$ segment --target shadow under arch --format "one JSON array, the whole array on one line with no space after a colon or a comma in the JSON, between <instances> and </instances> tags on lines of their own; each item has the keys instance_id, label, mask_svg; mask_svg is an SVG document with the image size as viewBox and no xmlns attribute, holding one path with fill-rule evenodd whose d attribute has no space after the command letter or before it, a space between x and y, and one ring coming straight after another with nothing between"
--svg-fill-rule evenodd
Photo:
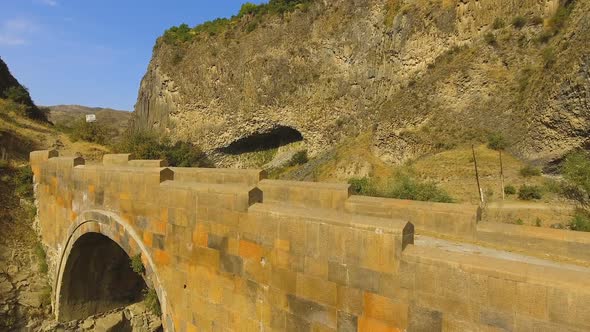
<instances>
[{"instance_id":1,"label":"shadow under arch","mask_svg":"<svg viewBox=\"0 0 590 332\"><path fill-rule=\"evenodd\" d=\"M165 331L174 331L171 309L168 303L166 293L158 276L157 268L149 252L142 242L140 237L130 225L114 213L100 210L89 210L80 214L68 230L66 239L60 248L54 287L55 292L54 305L54 312L56 319L62 321L69 318L78 319L71 311L80 310L85 315L89 311L106 309L110 303L100 303L100 296L105 294L104 291L120 291L124 293L107 300L114 300L113 304L120 300L122 305L126 298L132 297L138 280L131 280L120 288L107 287L103 290L83 291L69 288L72 284L72 280L68 274L87 267L84 261L71 256L80 254L80 250L89 250L90 256L99 257L95 254L101 252L92 249L95 244L106 250L103 254L107 255L111 254L117 256L110 259L132 257L140 253L146 270L142 281L150 287L155 289L159 299L162 311L162 323ZM97 303L84 307L71 308L67 306L76 305L76 301L72 301L71 296L76 294L93 297ZM127 276L128 261L127 266L123 267L115 261L115 265L122 269L113 273ZM82 263L72 263L72 257ZM97 273L101 271L87 271L87 273ZM98 313L93 311L90 315ZM124 294L127 290L129 294Z\"/></svg>"}]
</instances>

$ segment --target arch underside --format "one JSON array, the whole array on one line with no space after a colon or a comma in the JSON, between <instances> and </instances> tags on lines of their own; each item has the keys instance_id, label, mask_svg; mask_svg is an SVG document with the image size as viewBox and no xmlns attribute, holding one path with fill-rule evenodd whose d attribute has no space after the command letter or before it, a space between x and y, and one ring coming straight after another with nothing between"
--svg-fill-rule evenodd
<instances>
[{"instance_id":1,"label":"arch underside","mask_svg":"<svg viewBox=\"0 0 590 332\"><path fill-rule=\"evenodd\" d=\"M68 321L81 319L117 308L123 307L141 300L142 292L146 287L143 278L132 270L129 257L121 247L109 238L99 233L86 233L75 242L68 258L63 274L60 298L61 302L59 316L60 320Z\"/></svg>"},{"instance_id":2,"label":"arch underside","mask_svg":"<svg viewBox=\"0 0 590 332\"><path fill-rule=\"evenodd\" d=\"M80 214L74 224L70 225L67 238L62 245L63 250L59 259L55 284L55 293L54 312L57 319L61 321L76 320L131 304L141 299L143 289L147 287L155 289L162 309L162 322L168 331L175 330L169 320L171 311L167 304L167 298L157 274L157 269L147 249L131 226L119 217L111 212L99 210L89 210ZM143 278L132 270L130 263L130 257L141 254L145 270Z\"/></svg>"}]
</instances>

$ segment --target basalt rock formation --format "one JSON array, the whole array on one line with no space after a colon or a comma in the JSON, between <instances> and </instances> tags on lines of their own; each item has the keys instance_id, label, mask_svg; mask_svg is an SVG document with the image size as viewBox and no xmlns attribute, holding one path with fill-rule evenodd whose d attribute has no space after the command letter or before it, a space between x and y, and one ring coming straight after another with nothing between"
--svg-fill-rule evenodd
<instances>
[{"instance_id":1,"label":"basalt rock formation","mask_svg":"<svg viewBox=\"0 0 590 332\"><path fill-rule=\"evenodd\" d=\"M220 164L230 165L232 155L264 148L256 144L272 138L278 147L300 137L310 156L321 154L346 137L371 131L373 152L387 162L400 163L430 152L468 142L483 141L492 132L502 132L511 142L511 152L529 160L550 161L561 157L564 153L587 143L590 129L590 5L587 1L533 0L353 0L315 1L281 14L243 14L228 21L220 29L204 31L198 27L187 32L187 37L171 41L164 36L157 41L150 64L142 81L135 110L134 128L160 131L177 140L194 142L210 153ZM240 151L232 150L232 146L248 147Z\"/></svg>"}]
</instances>

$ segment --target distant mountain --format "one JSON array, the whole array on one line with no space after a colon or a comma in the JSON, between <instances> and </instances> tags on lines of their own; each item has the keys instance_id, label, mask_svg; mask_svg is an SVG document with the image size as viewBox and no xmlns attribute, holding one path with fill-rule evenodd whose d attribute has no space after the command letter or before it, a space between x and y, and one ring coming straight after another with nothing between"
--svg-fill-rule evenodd
<instances>
[{"instance_id":1,"label":"distant mountain","mask_svg":"<svg viewBox=\"0 0 590 332\"><path fill-rule=\"evenodd\" d=\"M108 108L93 107L89 107L78 105L56 105L54 106L46 106L50 110L49 115L49 120L54 123L57 127L67 128L71 128L76 121L80 120L84 120L86 115L91 114L95 114L97 123L104 125L107 129L113 133L113 140L124 134L128 126L128 123L132 116L131 112L120 110L116 110Z\"/></svg>"}]
</instances>

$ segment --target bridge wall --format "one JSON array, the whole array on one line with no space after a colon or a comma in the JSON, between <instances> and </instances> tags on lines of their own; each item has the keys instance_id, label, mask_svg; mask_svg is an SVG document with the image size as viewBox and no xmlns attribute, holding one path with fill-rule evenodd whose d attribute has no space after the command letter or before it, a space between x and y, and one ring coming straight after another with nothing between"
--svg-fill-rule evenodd
<instances>
[{"instance_id":1,"label":"bridge wall","mask_svg":"<svg viewBox=\"0 0 590 332\"><path fill-rule=\"evenodd\" d=\"M453 254L434 248L412 246L414 231L409 219L425 230L434 233L474 236L476 210L426 203L421 205L401 201L352 197L346 185L264 180L265 172L255 171L165 168L161 161L132 161L128 155L107 155L103 165L84 165L83 159L58 157L55 152L39 151L31 154L31 163L35 176L40 231L43 242L55 258L52 270L55 282L54 308L59 318L63 265L75 240L87 232L101 233L119 244L130 256L140 254L146 268L146 281L157 290L162 305L165 329L169 331L222 330L251 331L463 331L489 328L527 330L531 327L548 326L557 330L588 330L589 315L584 302L590 298L589 273L557 270L544 275L549 269L472 254ZM438 215L433 222L428 213Z\"/></svg>"}]
</instances>

